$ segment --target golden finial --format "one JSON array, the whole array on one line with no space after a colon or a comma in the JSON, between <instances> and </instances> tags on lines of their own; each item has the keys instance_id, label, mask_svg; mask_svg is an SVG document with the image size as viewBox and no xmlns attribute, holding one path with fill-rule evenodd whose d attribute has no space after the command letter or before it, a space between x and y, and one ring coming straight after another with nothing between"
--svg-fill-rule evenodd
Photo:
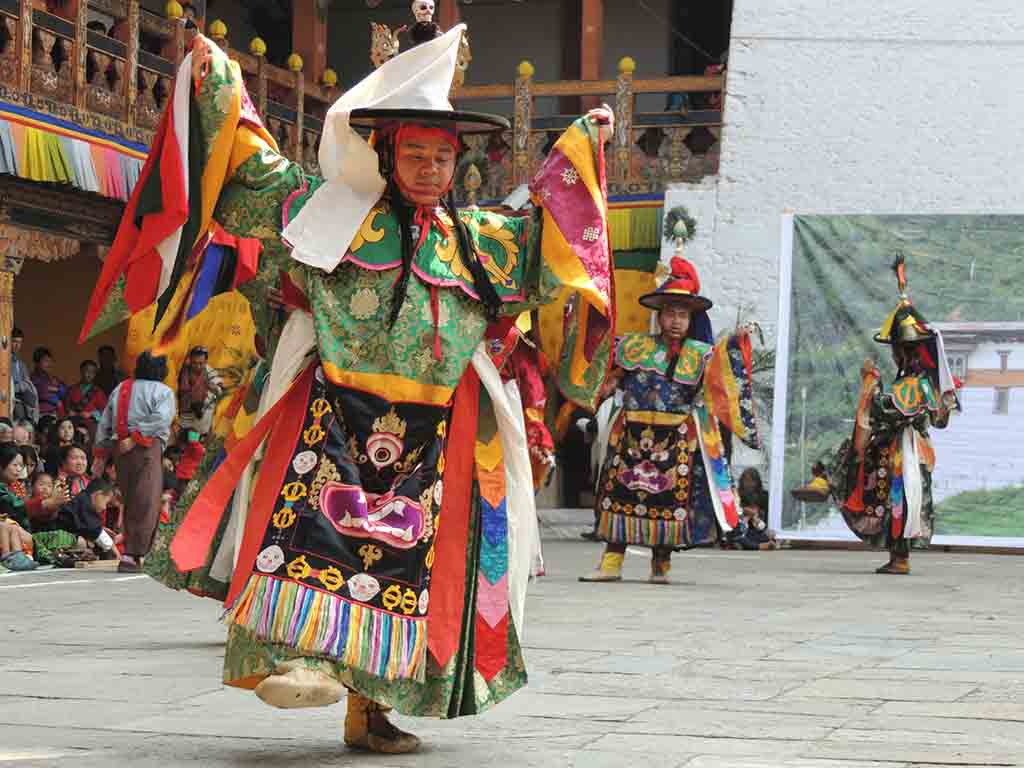
<instances>
[{"instance_id":1,"label":"golden finial","mask_svg":"<svg viewBox=\"0 0 1024 768\"><path fill-rule=\"evenodd\" d=\"M223 21L216 19L209 24L208 31L212 40L217 43L222 43L226 38L228 34L228 29L226 25Z\"/></svg>"}]
</instances>

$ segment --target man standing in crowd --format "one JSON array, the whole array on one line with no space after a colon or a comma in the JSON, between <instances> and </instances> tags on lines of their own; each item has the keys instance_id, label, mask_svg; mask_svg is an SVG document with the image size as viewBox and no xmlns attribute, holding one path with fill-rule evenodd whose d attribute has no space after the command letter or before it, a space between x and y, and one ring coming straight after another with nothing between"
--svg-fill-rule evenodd
<instances>
[{"instance_id":1,"label":"man standing in crowd","mask_svg":"<svg viewBox=\"0 0 1024 768\"><path fill-rule=\"evenodd\" d=\"M39 410L40 416L51 415L59 417L63 415L63 400L66 390L65 384L51 372L55 361L52 353L48 347L37 347L33 354L34 369L31 376L32 381L39 399Z\"/></svg>"},{"instance_id":2,"label":"man standing in crowd","mask_svg":"<svg viewBox=\"0 0 1024 768\"><path fill-rule=\"evenodd\" d=\"M94 453L93 477L100 478L110 457L114 457L118 480L125 498L124 526L125 540L118 572L135 574L141 570L142 558L149 552L159 520L163 486L162 453L168 441L175 416L175 399L173 391L163 383L167 373L167 359L145 352L138 358L134 377L126 380L115 388L100 420Z\"/></svg>"},{"instance_id":3,"label":"man standing in crowd","mask_svg":"<svg viewBox=\"0 0 1024 768\"><path fill-rule=\"evenodd\" d=\"M118 368L116 351L111 345L103 345L97 351L99 369L95 377L95 382L108 398L116 386L127 378L127 374Z\"/></svg>"},{"instance_id":4,"label":"man standing in crowd","mask_svg":"<svg viewBox=\"0 0 1024 768\"><path fill-rule=\"evenodd\" d=\"M16 419L27 419L33 422L38 421L38 396L31 378L30 370L20 358L19 354L24 342L24 332L16 326L12 331L11 338L11 379L13 414Z\"/></svg>"},{"instance_id":5,"label":"man standing in crowd","mask_svg":"<svg viewBox=\"0 0 1024 768\"><path fill-rule=\"evenodd\" d=\"M183 365L178 378L178 402L179 422L182 429L190 433L189 440L199 440L211 431L216 403L222 391L222 383L214 368L208 365L208 352L205 347L197 346L190 350L187 364Z\"/></svg>"}]
</instances>

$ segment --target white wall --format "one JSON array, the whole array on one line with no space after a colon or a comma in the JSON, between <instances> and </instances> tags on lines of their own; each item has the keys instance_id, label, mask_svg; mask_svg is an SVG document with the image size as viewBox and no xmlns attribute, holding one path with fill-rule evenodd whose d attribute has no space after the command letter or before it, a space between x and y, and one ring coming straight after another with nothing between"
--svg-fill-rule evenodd
<instances>
[{"instance_id":1,"label":"white wall","mask_svg":"<svg viewBox=\"0 0 1024 768\"><path fill-rule=\"evenodd\" d=\"M933 498L937 502L963 491L989 489L1024 484L1024 453L1019 449L1024 443L1024 388L1011 388L1009 392L1009 408L1006 414L993 414L994 388L966 388L961 391L962 414L954 416L950 427L944 430L932 430L930 434L936 454L936 470L933 480Z\"/></svg>"},{"instance_id":2,"label":"white wall","mask_svg":"<svg viewBox=\"0 0 1024 768\"><path fill-rule=\"evenodd\" d=\"M970 351L967 362L968 372L972 369L999 370L1001 366L1000 351L1009 351L1010 353L1007 359L1007 370L1018 371L1024 369L1024 345L1010 342L986 342L979 345Z\"/></svg>"},{"instance_id":3,"label":"white wall","mask_svg":"<svg viewBox=\"0 0 1024 768\"><path fill-rule=\"evenodd\" d=\"M756 304L760 318L775 324L781 213L788 208L803 213L1024 213L1024 186L1013 170L1024 166L1024 145L1018 136L1024 113L1024 14L1015 0L976 0L968 4L953 0L895 0L882 4L866 0L735 0L713 259L721 312L749 298Z\"/></svg>"}]
</instances>

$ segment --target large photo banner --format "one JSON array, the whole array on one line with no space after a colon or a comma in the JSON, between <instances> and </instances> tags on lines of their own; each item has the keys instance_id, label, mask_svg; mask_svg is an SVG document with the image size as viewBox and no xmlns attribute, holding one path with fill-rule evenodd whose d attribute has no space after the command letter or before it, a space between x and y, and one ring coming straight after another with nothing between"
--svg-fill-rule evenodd
<instances>
[{"instance_id":1,"label":"large photo banner","mask_svg":"<svg viewBox=\"0 0 1024 768\"><path fill-rule=\"evenodd\" d=\"M784 537L799 539L854 540L833 500L822 503L797 502L789 490L810 481L814 462L830 465L840 443L852 434L864 360L873 359L881 369L883 386L890 385L896 374L889 347L872 340L899 297L891 265L897 252L905 255L910 296L916 308L942 333L952 373L961 381L961 413L954 415L948 428L930 430L936 458L932 486L935 509L935 543L1024 547L1024 216L796 215L784 217L772 459L770 523Z\"/></svg>"}]
</instances>

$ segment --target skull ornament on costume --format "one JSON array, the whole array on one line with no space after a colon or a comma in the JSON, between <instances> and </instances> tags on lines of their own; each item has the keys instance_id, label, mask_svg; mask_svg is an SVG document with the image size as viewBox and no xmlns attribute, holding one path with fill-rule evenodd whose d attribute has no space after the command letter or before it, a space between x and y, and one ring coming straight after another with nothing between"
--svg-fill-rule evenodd
<instances>
[{"instance_id":1,"label":"skull ornament on costume","mask_svg":"<svg viewBox=\"0 0 1024 768\"><path fill-rule=\"evenodd\" d=\"M276 545L272 545L265 548L258 556L256 562L256 566L258 570L264 573L274 573L284 564L285 556L281 547Z\"/></svg>"},{"instance_id":2,"label":"skull ornament on costume","mask_svg":"<svg viewBox=\"0 0 1024 768\"><path fill-rule=\"evenodd\" d=\"M411 6L412 12L417 22L424 23L432 23L435 10L435 4L434 0L414 0Z\"/></svg>"},{"instance_id":3,"label":"skull ornament on costume","mask_svg":"<svg viewBox=\"0 0 1024 768\"><path fill-rule=\"evenodd\" d=\"M311 451L303 451L296 455L293 460L293 469L299 476L303 476L312 470L316 465L318 460L315 452Z\"/></svg>"},{"instance_id":4,"label":"skull ornament on costume","mask_svg":"<svg viewBox=\"0 0 1024 768\"><path fill-rule=\"evenodd\" d=\"M350 595L355 599L364 602L369 601L379 593L380 589L379 581L375 578L365 573L360 573L350 578L347 582Z\"/></svg>"},{"instance_id":5,"label":"skull ornament on costume","mask_svg":"<svg viewBox=\"0 0 1024 768\"><path fill-rule=\"evenodd\" d=\"M380 494L367 493L358 486L344 484L332 481L325 484L320 494L320 510L337 531L348 536L376 540L399 549L409 549L416 545L423 533L425 525L423 512L419 503L408 498L396 496L392 493Z\"/></svg>"}]
</instances>

